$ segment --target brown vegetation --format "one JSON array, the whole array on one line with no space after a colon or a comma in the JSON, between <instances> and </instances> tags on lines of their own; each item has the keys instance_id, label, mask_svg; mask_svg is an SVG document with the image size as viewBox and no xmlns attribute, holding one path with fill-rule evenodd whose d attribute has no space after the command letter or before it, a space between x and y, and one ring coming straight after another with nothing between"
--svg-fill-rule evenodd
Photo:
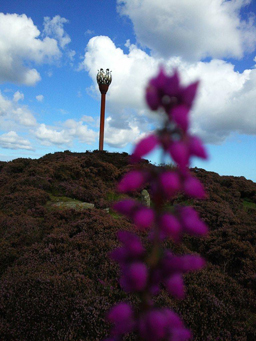
<instances>
[{"instance_id":1,"label":"brown vegetation","mask_svg":"<svg viewBox=\"0 0 256 341\"><path fill-rule=\"evenodd\" d=\"M112 202L118 198L115 190L117 182L130 167L128 154L100 152L72 153L67 151L62 153L49 154L37 160L19 159L9 162L0 162L0 340L29 341L59 340L88 341L99 340L108 334L109 327L104 320L105 313L114 303L123 300L136 300L123 292L118 285L118 267L107 258L107 253L117 246L116 232L120 229L133 231L134 227L127 219L118 216L113 212L108 213L103 209L111 206ZM187 287L187 298L182 301L175 300L164 293L158 298L158 305L171 307L180 314L189 328L193 330L195 340L210 341L221 340L256 341L256 184L242 177L228 177L196 168L191 170L204 184L209 195L206 201L189 201L181 194L168 204L171 210L172 205L188 203L193 205L210 228L210 233L207 238L201 239L185 236L183 245L177 246L168 241L166 245L178 253L199 253L205 257L208 265L203 271L187 275L185 279ZM54 209L51 205L58 197L60 201L85 202L94 203L95 208L83 210L64 206ZM145 161L143 167L151 167L149 163ZM145 242L147 236L141 235Z\"/></svg>"}]
</instances>

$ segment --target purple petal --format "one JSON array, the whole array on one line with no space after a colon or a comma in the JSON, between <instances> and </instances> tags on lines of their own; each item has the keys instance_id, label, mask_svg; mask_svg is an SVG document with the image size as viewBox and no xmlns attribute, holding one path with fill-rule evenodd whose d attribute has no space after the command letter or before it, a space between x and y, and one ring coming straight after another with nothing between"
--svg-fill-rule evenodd
<instances>
[{"instance_id":1,"label":"purple petal","mask_svg":"<svg viewBox=\"0 0 256 341\"><path fill-rule=\"evenodd\" d=\"M129 172L125 175L118 185L118 191L121 192L127 192L136 190L140 188L141 188L146 180L144 174L140 171L135 171L137 170Z\"/></svg>"},{"instance_id":2,"label":"purple petal","mask_svg":"<svg viewBox=\"0 0 256 341\"><path fill-rule=\"evenodd\" d=\"M198 214L193 208L189 207L184 207L180 209L180 216L183 227L185 232L191 234L189 235L201 236L206 235L208 231L208 229L206 225L201 221Z\"/></svg>"},{"instance_id":3,"label":"purple petal","mask_svg":"<svg viewBox=\"0 0 256 341\"><path fill-rule=\"evenodd\" d=\"M169 199L174 195L180 190L180 179L177 173L173 172L167 171L160 174L159 179L162 190L168 199Z\"/></svg>"},{"instance_id":4,"label":"purple petal","mask_svg":"<svg viewBox=\"0 0 256 341\"><path fill-rule=\"evenodd\" d=\"M183 328L181 329L173 329L171 339L170 337L170 341L187 341L191 339L192 337L192 333L188 330Z\"/></svg>"},{"instance_id":5,"label":"purple petal","mask_svg":"<svg viewBox=\"0 0 256 341\"><path fill-rule=\"evenodd\" d=\"M184 286L183 280L181 275L177 274L176 274L172 276L167 280L166 280L164 284L165 284L167 291L176 298L181 299L182 299L185 297Z\"/></svg>"},{"instance_id":6,"label":"purple petal","mask_svg":"<svg viewBox=\"0 0 256 341\"><path fill-rule=\"evenodd\" d=\"M142 207L135 212L133 218L134 223L136 224L138 228L143 229L149 228L152 224L154 220L155 214L154 216L154 211L151 209L146 207Z\"/></svg>"},{"instance_id":7,"label":"purple petal","mask_svg":"<svg viewBox=\"0 0 256 341\"><path fill-rule=\"evenodd\" d=\"M206 264L205 260L202 257L194 255L185 255L181 257L182 261L182 272L184 273L186 272L199 270L205 266Z\"/></svg>"},{"instance_id":8,"label":"purple petal","mask_svg":"<svg viewBox=\"0 0 256 341\"><path fill-rule=\"evenodd\" d=\"M113 334L124 334L130 332L133 328L134 323L133 320L133 312L131 306L125 303L119 303L111 309L107 316L107 319L111 322L115 324L115 326L112 330Z\"/></svg>"},{"instance_id":9,"label":"purple petal","mask_svg":"<svg viewBox=\"0 0 256 341\"><path fill-rule=\"evenodd\" d=\"M175 70L173 75L170 78L169 76L165 86L165 92L168 96L173 97L177 96L181 90L180 85L179 75L177 70Z\"/></svg>"},{"instance_id":10,"label":"purple petal","mask_svg":"<svg viewBox=\"0 0 256 341\"><path fill-rule=\"evenodd\" d=\"M161 99L159 95L159 93L156 87L149 85L146 90L146 101L148 105L153 111L157 110L161 103Z\"/></svg>"},{"instance_id":11,"label":"purple petal","mask_svg":"<svg viewBox=\"0 0 256 341\"><path fill-rule=\"evenodd\" d=\"M161 66L159 70L159 71L158 75L150 80L149 85L153 86L154 87L159 90L162 90L162 92L165 88L166 83L168 79L168 77L165 72L163 67Z\"/></svg>"},{"instance_id":12,"label":"purple petal","mask_svg":"<svg viewBox=\"0 0 256 341\"><path fill-rule=\"evenodd\" d=\"M169 150L170 154L173 159L177 164L180 168L185 169L189 162L189 154L188 149L186 145L183 141L175 141L171 143Z\"/></svg>"},{"instance_id":13,"label":"purple petal","mask_svg":"<svg viewBox=\"0 0 256 341\"><path fill-rule=\"evenodd\" d=\"M202 184L201 183L197 178L190 176L188 176L185 180L183 186L185 187L183 187L185 194L192 197L193 198L197 198L201 199L205 198L206 195Z\"/></svg>"},{"instance_id":14,"label":"purple petal","mask_svg":"<svg viewBox=\"0 0 256 341\"><path fill-rule=\"evenodd\" d=\"M189 148L190 154L198 157L203 159L207 159L208 157L202 142L199 138L195 136L191 136L189 140Z\"/></svg>"},{"instance_id":15,"label":"purple petal","mask_svg":"<svg viewBox=\"0 0 256 341\"><path fill-rule=\"evenodd\" d=\"M190 108L192 106L194 99L195 98L199 83L199 81L196 82L191 84L185 88L183 89L182 94L182 98L184 103Z\"/></svg>"},{"instance_id":16,"label":"purple petal","mask_svg":"<svg viewBox=\"0 0 256 341\"><path fill-rule=\"evenodd\" d=\"M155 341L162 340L165 336L167 328L167 319L165 315L162 311L158 310L152 310L154 311L150 311L140 320L139 325L139 329L140 335L144 340L151 341Z\"/></svg>"},{"instance_id":17,"label":"purple petal","mask_svg":"<svg viewBox=\"0 0 256 341\"><path fill-rule=\"evenodd\" d=\"M161 231L163 231L165 235L172 238L176 241L180 240L179 239L180 234L181 230L181 226L178 220L173 215L166 213L162 215L162 216L160 219L160 225Z\"/></svg>"},{"instance_id":18,"label":"purple petal","mask_svg":"<svg viewBox=\"0 0 256 341\"><path fill-rule=\"evenodd\" d=\"M120 280L120 283L124 290L128 292L139 291L141 291L145 289L147 283L148 273L147 267L144 263L140 262L136 262L138 263L133 263L124 269L123 274Z\"/></svg>"},{"instance_id":19,"label":"purple petal","mask_svg":"<svg viewBox=\"0 0 256 341\"><path fill-rule=\"evenodd\" d=\"M144 253L144 248L140 240L137 235L134 234L127 231L119 231L118 233L118 237L119 241L123 243L125 247L125 249L129 256L138 257L142 256Z\"/></svg>"},{"instance_id":20,"label":"purple petal","mask_svg":"<svg viewBox=\"0 0 256 341\"><path fill-rule=\"evenodd\" d=\"M137 204L138 203L134 200L130 199L126 199L118 202L113 205L114 210L116 210L118 212L127 216L130 216L131 212L133 209Z\"/></svg>"},{"instance_id":21,"label":"purple petal","mask_svg":"<svg viewBox=\"0 0 256 341\"><path fill-rule=\"evenodd\" d=\"M189 122L189 114L188 116L189 111L188 107L187 107L183 105L179 105L181 106L174 107L170 112L170 118L174 118L172 119L180 126L182 130L186 132L188 130Z\"/></svg>"},{"instance_id":22,"label":"purple petal","mask_svg":"<svg viewBox=\"0 0 256 341\"><path fill-rule=\"evenodd\" d=\"M165 314L168 324L169 328L181 328L183 327L183 323L179 316L174 312L171 310L167 308L164 308L163 311L164 315Z\"/></svg>"},{"instance_id":23,"label":"purple petal","mask_svg":"<svg viewBox=\"0 0 256 341\"><path fill-rule=\"evenodd\" d=\"M157 136L153 134L152 134L139 141L135 148L135 149L132 155L131 156L131 162L137 162L145 155L149 153L156 147L159 142Z\"/></svg>"}]
</instances>

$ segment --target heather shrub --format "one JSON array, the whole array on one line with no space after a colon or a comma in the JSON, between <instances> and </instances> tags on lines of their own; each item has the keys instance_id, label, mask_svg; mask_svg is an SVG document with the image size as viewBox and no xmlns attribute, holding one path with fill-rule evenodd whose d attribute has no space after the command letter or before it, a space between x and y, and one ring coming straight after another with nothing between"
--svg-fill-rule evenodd
<instances>
[{"instance_id":1,"label":"heather shrub","mask_svg":"<svg viewBox=\"0 0 256 341\"><path fill-rule=\"evenodd\" d=\"M125 174L139 168L147 172L158 172L158 167L143 160L138 164L129 165L129 155L125 153L96 152L74 153L69 152L49 154L37 160L18 160L20 170L9 171L9 162L0 162L0 337L2 341L53 340L100 340L108 334L109 326L104 322L105 316L112 306L123 300L135 307L139 306L140 298L130 293L125 293L118 281L121 274L119 266L108 259L107 254L120 245L116 237L118 230L125 230L132 233L135 227L132 218L119 216L110 209L110 214L99 208L81 211L64 208L52 211L46 204L54 194L60 198L67 193L71 196L79 191L97 207L109 207L115 199L139 199L141 189L128 194L116 193L117 182ZM206 239L185 235L180 245L167 238L163 243L163 247L178 255L192 254L196 255L200 254L207 260L207 266L199 272L183 275L187 296L182 300L176 299L163 290L159 296L152 298L159 308L169 307L179 314L184 323L192 332L195 340L204 341L227 340L252 341L256 340L256 302L255 283L256 263L255 258L256 216L254 210L248 211L243 204L245 199L255 204L255 194L256 184L243 178L231 177L222 177L215 173L197 169L190 170L204 185L207 191L207 198L203 200L192 199L180 192L166 202L164 209L171 213L176 205L192 205L209 226L209 234ZM148 239L146 231L136 231L148 253L151 243ZM66 181L56 179L53 174L64 165ZM63 183L72 185L70 192L64 192ZM136 335L126 335L123 340L137 340ZM108 168L109 180L104 179L104 168ZM150 182L143 187L150 191ZM97 170L98 164L102 170Z\"/></svg>"}]
</instances>

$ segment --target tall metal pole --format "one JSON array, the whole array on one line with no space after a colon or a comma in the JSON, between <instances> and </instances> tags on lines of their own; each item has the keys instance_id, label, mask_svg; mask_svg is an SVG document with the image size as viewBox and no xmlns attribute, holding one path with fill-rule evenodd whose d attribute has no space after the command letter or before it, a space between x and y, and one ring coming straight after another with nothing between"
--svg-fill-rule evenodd
<instances>
[{"instance_id":1,"label":"tall metal pole","mask_svg":"<svg viewBox=\"0 0 256 341\"><path fill-rule=\"evenodd\" d=\"M101 106L100 125L99 145L99 150L101 151L103 150L104 132L105 108L105 106L106 94L107 92L112 79L111 73L110 73L108 68L105 74L102 68L98 72L97 76L97 80L101 94Z\"/></svg>"},{"instance_id":2,"label":"tall metal pole","mask_svg":"<svg viewBox=\"0 0 256 341\"><path fill-rule=\"evenodd\" d=\"M104 132L104 127L105 111L105 100L106 94L102 93L101 94L101 109L100 124L100 128L99 145L99 150L103 150L103 146Z\"/></svg>"}]
</instances>

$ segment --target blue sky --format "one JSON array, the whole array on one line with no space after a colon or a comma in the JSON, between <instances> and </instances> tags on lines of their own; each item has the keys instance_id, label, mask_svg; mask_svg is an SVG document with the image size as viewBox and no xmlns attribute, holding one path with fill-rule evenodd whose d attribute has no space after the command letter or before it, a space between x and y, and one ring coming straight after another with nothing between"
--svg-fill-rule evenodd
<instances>
[{"instance_id":1,"label":"blue sky","mask_svg":"<svg viewBox=\"0 0 256 341\"><path fill-rule=\"evenodd\" d=\"M28 0L2 0L0 8L0 160L8 161L19 157L36 158L57 151L70 150L76 152L98 149L100 105L100 94L95 80L98 68L111 68L113 77L107 97L104 150L131 153L135 142L159 125L158 116L147 109L144 100L144 90L148 80L156 74L160 63L170 72L177 66L184 84L200 79L200 88L192 114L191 132L201 137L206 144L210 157L208 162L193 161L193 165L225 175L243 176L256 182L256 2L248 0L157 0L75 0L32 1ZM158 154L149 155L153 162L158 162Z\"/></svg>"}]
</instances>

